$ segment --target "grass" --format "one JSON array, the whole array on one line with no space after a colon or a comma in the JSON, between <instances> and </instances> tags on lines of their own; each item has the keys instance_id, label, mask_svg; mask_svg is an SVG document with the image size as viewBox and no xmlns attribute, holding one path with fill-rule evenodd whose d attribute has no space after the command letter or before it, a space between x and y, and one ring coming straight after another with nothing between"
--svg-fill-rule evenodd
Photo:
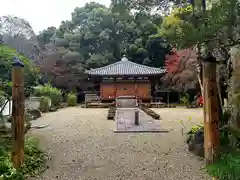
<instances>
[{"instance_id":1,"label":"grass","mask_svg":"<svg viewBox=\"0 0 240 180\"><path fill-rule=\"evenodd\" d=\"M240 180L240 151L232 153L224 154L223 154L220 159L216 164L207 166L207 169L210 175L214 176L212 177L217 177L218 180Z\"/></svg>"},{"instance_id":2,"label":"grass","mask_svg":"<svg viewBox=\"0 0 240 180\"><path fill-rule=\"evenodd\" d=\"M11 146L11 140L12 139L4 137L3 139L0 135L0 180L24 180L26 177L33 176L37 175L45 169L45 157L44 153L40 150L38 144L38 140L35 138L26 138L25 141L25 145L24 152L25 150L24 161L24 166L19 170L18 171L12 166L10 154Z\"/></svg>"}]
</instances>

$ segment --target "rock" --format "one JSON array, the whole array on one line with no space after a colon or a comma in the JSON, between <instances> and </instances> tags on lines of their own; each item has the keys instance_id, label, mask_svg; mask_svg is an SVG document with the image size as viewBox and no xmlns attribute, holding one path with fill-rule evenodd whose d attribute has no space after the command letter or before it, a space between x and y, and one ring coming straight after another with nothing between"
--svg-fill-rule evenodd
<instances>
[{"instance_id":1,"label":"rock","mask_svg":"<svg viewBox=\"0 0 240 180\"><path fill-rule=\"evenodd\" d=\"M192 134L187 134L186 143L189 144L189 142L190 142L192 138Z\"/></svg>"},{"instance_id":2,"label":"rock","mask_svg":"<svg viewBox=\"0 0 240 180\"><path fill-rule=\"evenodd\" d=\"M114 107L110 107L108 113L107 119L109 120L113 120L115 116L116 110L116 108Z\"/></svg>"},{"instance_id":3,"label":"rock","mask_svg":"<svg viewBox=\"0 0 240 180\"><path fill-rule=\"evenodd\" d=\"M192 142L191 140L188 144L188 151L192 152L193 151L195 146Z\"/></svg>"},{"instance_id":4,"label":"rock","mask_svg":"<svg viewBox=\"0 0 240 180\"><path fill-rule=\"evenodd\" d=\"M204 129L202 128L200 129L197 131L196 130L195 136L194 134L196 144L203 144L204 142Z\"/></svg>"},{"instance_id":5,"label":"rock","mask_svg":"<svg viewBox=\"0 0 240 180\"><path fill-rule=\"evenodd\" d=\"M56 108L60 109L63 108L68 107L68 104L66 103L62 103Z\"/></svg>"},{"instance_id":6,"label":"rock","mask_svg":"<svg viewBox=\"0 0 240 180\"><path fill-rule=\"evenodd\" d=\"M5 123L4 127L0 128L0 134L3 133L11 133L11 123ZM31 127L31 123L25 123L25 128L24 133L28 133L27 132Z\"/></svg>"},{"instance_id":7,"label":"rock","mask_svg":"<svg viewBox=\"0 0 240 180\"><path fill-rule=\"evenodd\" d=\"M31 116L32 120L34 120L40 117L41 117L41 113L39 109L31 109L33 110L29 110L28 112Z\"/></svg>"},{"instance_id":8,"label":"rock","mask_svg":"<svg viewBox=\"0 0 240 180\"><path fill-rule=\"evenodd\" d=\"M0 128L0 134L3 134L10 133L10 130L4 126L1 125Z\"/></svg>"},{"instance_id":9,"label":"rock","mask_svg":"<svg viewBox=\"0 0 240 180\"><path fill-rule=\"evenodd\" d=\"M31 123L29 123L25 125L25 129L24 133L25 135L28 131L29 130L31 129Z\"/></svg>"},{"instance_id":10,"label":"rock","mask_svg":"<svg viewBox=\"0 0 240 180\"><path fill-rule=\"evenodd\" d=\"M195 148L193 152L193 154L200 157L204 157L204 145L202 144L195 144Z\"/></svg>"},{"instance_id":11,"label":"rock","mask_svg":"<svg viewBox=\"0 0 240 180\"><path fill-rule=\"evenodd\" d=\"M10 115L6 117L7 122L11 123L12 117L11 115Z\"/></svg>"},{"instance_id":12,"label":"rock","mask_svg":"<svg viewBox=\"0 0 240 180\"><path fill-rule=\"evenodd\" d=\"M49 112L56 112L57 110L57 108L53 107L52 106L49 110Z\"/></svg>"},{"instance_id":13,"label":"rock","mask_svg":"<svg viewBox=\"0 0 240 180\"><path fill-rule=\"evenodd\" d=\"M190 135L189 136L187 140L188 146L188 150L193 153L193 154L197 156L204 157L204 132L203 128L195 132L197 133Z\"/></svg>"},{"instance_id":14,"label":"rock","mask_svg":"<svg viewBox=\"0 0 240 180\"><path fill-rule=\"evenodd\" d=\"M157 120L160 120L160 115L156 113L152 110L146 107L141 107L142 110L147 114L153 118Z\"/></svg>"}]
</instances>

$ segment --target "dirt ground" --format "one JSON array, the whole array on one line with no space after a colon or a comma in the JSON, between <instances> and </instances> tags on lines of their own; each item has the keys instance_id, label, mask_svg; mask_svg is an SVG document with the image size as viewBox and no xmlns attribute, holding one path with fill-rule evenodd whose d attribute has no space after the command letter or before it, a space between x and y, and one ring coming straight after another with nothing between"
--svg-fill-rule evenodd
<instances>
[{"instance_id":1,"label":"dirt ground","mask_svg":"<svg viewBox=\"0 0 240 180\"><path fill-rule=\"evenodd\" d=\"M162 128L170 131L166 133L152 133L118 134L114 133L116 122L107 119L107 113L108 109L86 109L77 107L66 108L53 113L44 114L44 116L33 122L33 125L42 125L49 124L49 126L43 129L34 129L29 132L29 136L35 136L39 138L41 147L49 153L51 157L48 162L49 167L41 176L33 179L46 180L51 180L55 179L62 180L207 180L211 179L206 173L203 167L203 162L191 154L187 152L187 148L184 142L185 138L182 134L182 127L184 127L184 132L193 125L199 123L202 119L202 109L186 109L182 108L162 109L152 109L156 112L160 114ZM179 122L183 120L183 125Z\"/></svg>"}]
</instances>

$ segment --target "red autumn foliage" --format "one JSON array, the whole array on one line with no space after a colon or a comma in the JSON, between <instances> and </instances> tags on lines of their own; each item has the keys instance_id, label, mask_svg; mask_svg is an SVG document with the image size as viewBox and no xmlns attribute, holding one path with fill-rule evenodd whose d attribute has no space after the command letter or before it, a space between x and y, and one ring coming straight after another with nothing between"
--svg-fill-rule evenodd
<instances>
[{"instance_id":1,"label":"red autumn foliage","mask_svg":"<svg viewBox=\"0 0 240 180\"><path fill-rule=\"evenodd\" d=\"M185 63L185 61L189 59L192 55L192 51L194 50L190 49L186 49L177 51L174 49L171 54L172 55L168 55L165 60L165 67L167 71L167 72L172 73L176 73L182 70L181 64Z\"/></svg>"},{"instance_id":2,"label":"red autumn foliage","mask_svg":"<svg viewBox=\"0 0 240 180\"><path fill-rule=\"evenodd\" d=\"M178 51L174 50L171 55L167 56L165 62L165 67L167 71L165 75L162 79L162 84L163 82L162 88L172 88L178 90L185 91L185 90L190 88L191 89L197 86L196 66L197 62L197 58L195 50L192 48L182 50Z\"/></svg>"},{"instance_id":3,"label":"red autumn foliage","mask_svg":"<svg viewBox=\"0 0 240 180\"><path fill-rule=\"evenodd\" d=\"M168 55L166 58L165 63L165 67L167 71L167 72L171 73L175 73L178 69L179 64L181 59L181 55L180 57L179 52L176 52L174 49L171 54L172 55Z\"/></svg>"}]
</instances>

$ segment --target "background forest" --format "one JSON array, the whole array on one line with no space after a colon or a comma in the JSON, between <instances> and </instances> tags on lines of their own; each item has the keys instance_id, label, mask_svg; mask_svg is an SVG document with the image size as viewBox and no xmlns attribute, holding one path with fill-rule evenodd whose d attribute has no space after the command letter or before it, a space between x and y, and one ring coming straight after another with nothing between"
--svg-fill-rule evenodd
<instances>
[{"instance_id":1,"label":"background forest","mask_svg":"<svg viewBox=\"0 0 240 180\"><path fill-rule=\"evenodd\" d=\"M122 55L125 53L130 61L155 67L160 67L164 66L167 70L167 74L163 77L161 88L173 89L182 92L192 89L199 89L199 84L201 88L201 65L200 60L207 54L206 50L210 50L219 63L218 74L219 90L221 106L223 104L223 98L226 98L233 93L227 93L227 89L233 73L233 69L237 67L239 37L239 3L235 0L206 1L205 9L204 11L202 1L154 0L148 1L112 0L110 8L95 2L86 3L84 7L76 7L71 14L71 20L66 21L62 21L60 27L49 27L38 34L35 34L30 24L25 20L17 17L5 16L0 18L0 22L1 42L11 48L30 59L32 65L40 69L41 74L36 77L34 83L42 83L51 82L52 85L62 89L73 90L73 89L84 90L91 89L91 84L84 73L85 69L97 68L120 60ZM1 58L3 65L7 67L6 62ZM5 77L9 77L5 70ZM230 90L234 92L237 90Z\"/></svg>"},{"instance_id":2,"label":"background forest","mask_svg":"<svg viewBox=\"0 0 240 180\"><path fill-rule=\"evenodd\" d=\"M76 7L72 13L72 19L68 21L63 21L59 27L49 27L36 35L33 31L31 26L26 20L11 16L1 17L2 41L10 47L15 48L18 52L22 53L34 62L40 69L43 75L44 82L50 81L55 86L70 89L80 87L85 91L89 86L83 73L85 69L100 67L120 60L122 55L126 54L129 60L138 63L156 67L160 67L164 66L165 56L171 52L170 44L166 42L166 38L161 34L161 26L164 20L164 16L158 12L161 10L155 8L163 7L167 10L171 3L167 1L162 4L143 4L132 1L113 1L109 8L94 2L88 3L83 7Z\"/></svg>"},{"instance_id":3,"label":"background forest","mask_svg":"<svg viewBox=\"0 0 240 180\"><path fill-rule=\"evenodd\" d=\"M206 60L210 56L216 58L217 68L216 72L218 88L218 97L220 109L220 121L221 141L236 149L240 150L240 138L239 134L240 124L240 5L239 0L210 0L205 4L200 0L191 1L177 0L112 0L109 8L93 1L82 7L76 7L71 14L71 20L61 22L59 27L50 27L36 34L27 20L11 16L0 17L0 105L4 103L5 98L11 98L11 78L10 74L12 59L16 55L25 63L25 84L27 97L33 93L33 88L39 84L50 83L43 87L44 93L60 97L62 92L58 89L64 89L70 91L84 91L92 88L92 83L84 73L85 70L99 67L119 61L124 53L133 62L159 68L165 67L167 72L162 79L160 89L169 89L184 92L192 89L200 91L202 86L202 60ZM233 179L237 172L228 173L233 177L227 177L225 171L212 168L212 174L217 173L221 179ZM70 94L74 100L72 105L76 105L76 94ZM57 98L56 105L60 104L59 98ZM234 165L229 164L230 171ZM235 167L234 171L239 170Z\"/></svg>"}]
</instances>

